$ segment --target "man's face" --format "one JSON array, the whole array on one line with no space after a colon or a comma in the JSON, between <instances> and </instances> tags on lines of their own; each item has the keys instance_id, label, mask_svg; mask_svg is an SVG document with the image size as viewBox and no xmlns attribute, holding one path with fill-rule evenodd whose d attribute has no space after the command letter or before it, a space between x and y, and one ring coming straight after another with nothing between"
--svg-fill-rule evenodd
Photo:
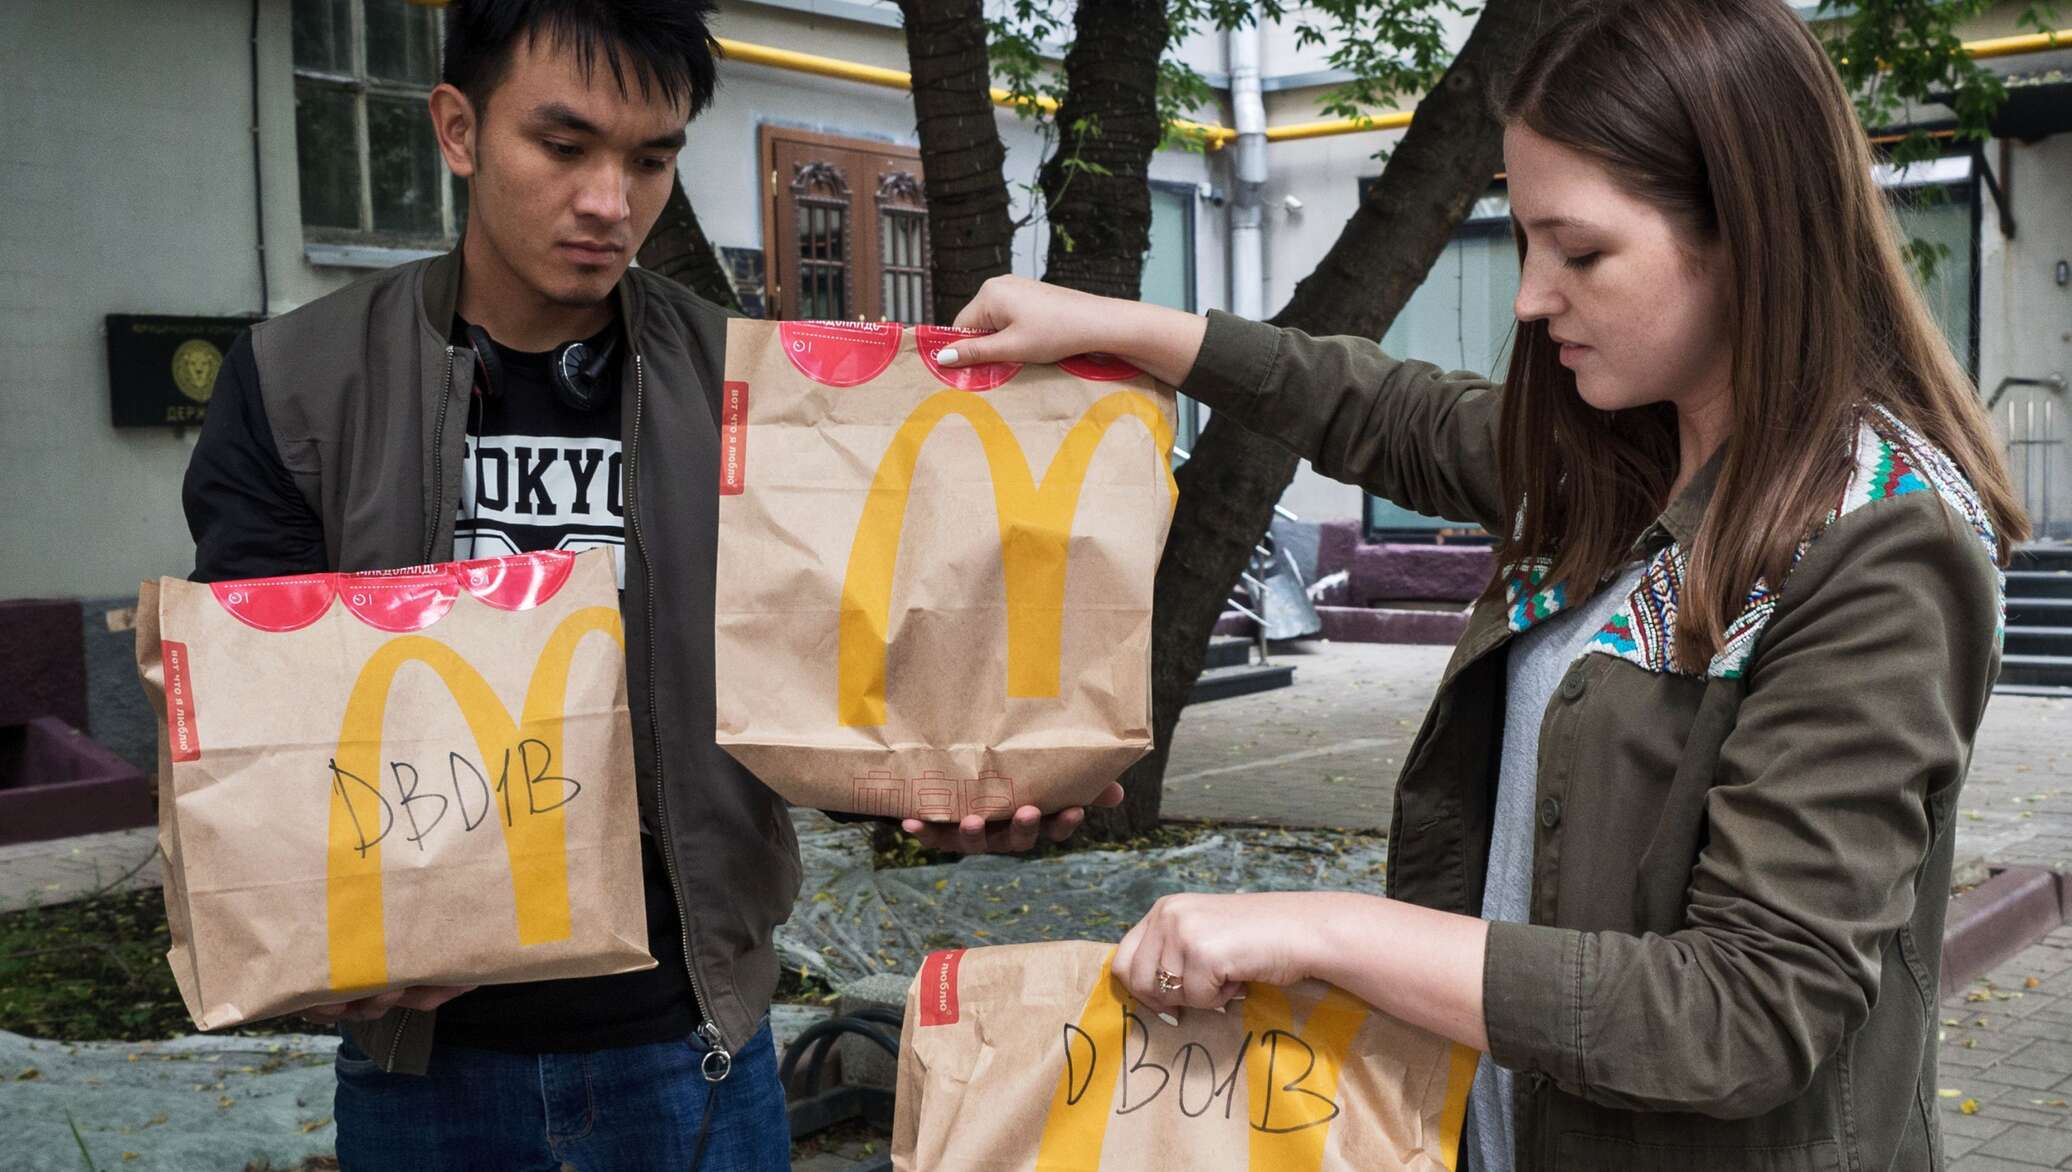
<instances>
[{"instance_id":1,"label":"man's face","mask_svg":"<svg viewBox=\"0 0 2072 1172\"><path fill-rule=\"evenodd\" d=\"M508 72L477 116L472 153L462 165L447 155L457 174L472 178L467 218L513 275L549 302L571 306L596 304L608 297L656 220L671 189L676 157L684 142L685 103L666 103L654 86L644 98L629 69L630 95L621 92L609 68L599 59L586 82L573 55L547 37L518 42Z\"/></svg>"}]
</instances>

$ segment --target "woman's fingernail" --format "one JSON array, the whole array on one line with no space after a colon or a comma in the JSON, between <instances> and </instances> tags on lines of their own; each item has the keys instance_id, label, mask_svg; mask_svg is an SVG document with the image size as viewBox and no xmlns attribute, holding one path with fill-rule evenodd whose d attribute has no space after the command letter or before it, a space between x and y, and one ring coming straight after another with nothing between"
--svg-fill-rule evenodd
<instances>
[{"instance_id":1,"label":"woman's fingernail","mask_svg":"<svg viewBox=\"0 0 2072 1172\"><path fill-rule=\"evenodd\" d=\"M1163 1023L1170 1027L1178 1027L1179 1023L1178 1018L1171 1014L1163 1012L1159 1012L1157 1016Z\"/></svg>"},{"instance_id":2,"label":"woman's fingernail","mask_svg":"<svg viewBox=\"0 0 2072 1172\"><path fill-rule=\"evenodd\" d=\"M947 347L940 350L937 355L938 362L946 364L955 364L958 359L958 351L953 347Z\"/></svg>"},{"instance_id":3,"label":"woman's fingernail","mask_svg":"<svg viewBox=\"0 0 2072 1172\"><path fill-rule=\"evenodd\" d=\"M1211 1006L1210 1008L1219 1013L1227 1013L1226 1007L1220 1006Z\"/></svg>"}]
</instances>

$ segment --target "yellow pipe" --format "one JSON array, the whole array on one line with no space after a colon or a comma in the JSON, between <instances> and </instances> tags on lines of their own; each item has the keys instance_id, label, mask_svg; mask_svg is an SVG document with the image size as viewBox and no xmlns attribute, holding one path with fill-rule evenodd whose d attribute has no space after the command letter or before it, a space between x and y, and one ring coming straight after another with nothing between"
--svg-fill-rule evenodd
<instances>
[{"instance_id":1,"label":"yellow pipe","mask_svg":"<svg viewBox=\"0 0 2072 1172\"><path fill-rule=\"evenodd\" d=\"M725 38L717 39L729 60L910 91L912 82L911 73ZM1268 127L1264 137L1271 143L1349 134L1402 129L1412 123L1413 111L1396 111L1359 118L1342 118ZM1964 43L1964 51L1975 60L2040 52L2062 45L2072 47L2072 27L2051 32L2015 35ZM1220 149L1238 137L1235 129L1183 120L1173 122L1174 129L1201 137L1211 149ZM1049 97L1016 98L1003 88L993 87L989 93L995 105L1012 108L1031 103L1044 114L1055 114L1059 104Z\"/></svg>"},{"instance_id":2,"label":"yellow pipe","mask_svg":"<svg viewBox=\"0 0 2072 1172\"><path fill-rule=\"evenodd\" d=\"M2072 47L2072 27L2054 31L2006 36L1964 43L1963 48L1974 60L2039 52L2060 46Z\"/></svg>"}]
</instances>

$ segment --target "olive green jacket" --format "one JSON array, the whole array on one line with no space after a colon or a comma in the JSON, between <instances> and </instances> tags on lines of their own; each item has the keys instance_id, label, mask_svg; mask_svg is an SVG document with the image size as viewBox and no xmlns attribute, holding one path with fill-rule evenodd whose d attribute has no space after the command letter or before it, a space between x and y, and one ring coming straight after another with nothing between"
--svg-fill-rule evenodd
<instances>
[{"instance_id":1,"label":"olive green jacket","mask_svg":"<svg viewBox=\"0 0 2072 1172\"><path fill-rule=\"evenodd\" d=\"M1940 946L1952 871L1953 811L2000 658L2001 590L1991 527L1972 489L1948 459L1890 415L1870 408L1853 443L1858 467L1831 520L1807 542L1782 582L1757 585L1720 654L1701 675L1674 671L1670 649L1685 552L1712 497L1716 460L1637 541L1642 581L1564 677L1540 727L1530 924L1491 925L1482 988L1492 1058L1517 1073L1518 1169L1941 1169L1935 1090ZM1497 486L1500 389L1481 379L1391 358L1362 338L1316 338L1212 312L1205 343L1182 390L1311 460L1320 471L1424 513L1471 519L1502 533L1515 514ZM1504 567L1505 598L1477 604L1398 782L1387 890L1394 898L1467 915L1481 907L1502 738L1506 650L1514 634L1577 601L1532 565Z\"/></svg>"}]
</instances>

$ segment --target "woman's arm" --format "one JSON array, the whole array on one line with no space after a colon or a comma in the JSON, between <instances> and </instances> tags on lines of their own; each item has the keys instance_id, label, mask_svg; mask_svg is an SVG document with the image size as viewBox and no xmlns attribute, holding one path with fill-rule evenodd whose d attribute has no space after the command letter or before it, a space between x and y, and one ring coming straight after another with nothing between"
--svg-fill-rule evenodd
<instances>
[{"instance_id":1,"label":"woman's arm","mask_svg":"<svg viewBox=\"0 0 2072 1172\"><path fill-rule=\"evenodd\" d=\"M1312 978L1334 984L1391 1016L1480 1051L1489 1049L1483 1014L1484 947L1489 925L1485 921L1370 895L1345 892L1284 892L1226 896L1182 894L1161 898L1118 946L1112 970L1134 994L1156 1012L1223 1007L1249 980L1281 986ZM1161 993L1157 978L1160 969L1182 978L1179 991Z\"/></svg>"},{"instance_id":2,"label":"woman's arm","mask_svg":"<svg viewBox=\"0 0 2072 1172\"><path fill-rule=\"evenodd\" d=\"M1429 515L1475 520L1493 532L1507 531L1512 511L1503 501L1498 478L1497 432L1501 397L1487 379L1391 358L1373 341L1351 337L1316 337L1214 311L1204 318L1156 306L1099 297L1017 277L991 279L957 320L959 326L996 332L956 344L951 366L994 361L1051 362L1088 350L1113 353L1312 462L1320 472Z\"/></svg>"}]
</instances>

